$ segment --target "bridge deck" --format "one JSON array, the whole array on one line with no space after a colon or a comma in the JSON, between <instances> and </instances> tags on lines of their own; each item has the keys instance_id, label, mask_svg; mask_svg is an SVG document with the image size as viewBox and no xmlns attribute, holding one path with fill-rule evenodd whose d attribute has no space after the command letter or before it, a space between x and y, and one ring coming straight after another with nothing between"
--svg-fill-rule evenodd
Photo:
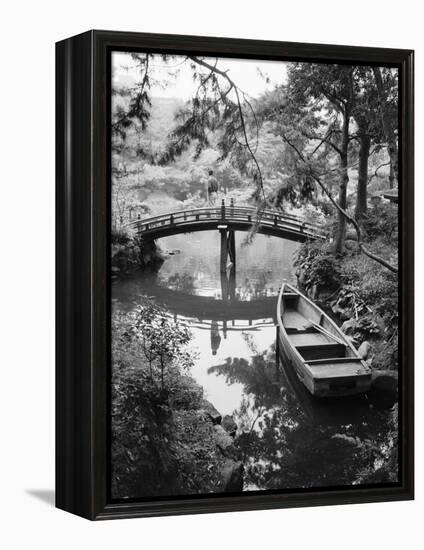
<instances>
[{"instance_id":1,"label":"bridge deck","mask_svg":"<svg viewBox=\"0 0 424 550\"><path fill-rule=\"evenodd\" d=\"M267 210L258 213L257 209L249 207L228 206L222 203L221 207L215 207L201 208L169 213L141 220L141 219L128 223L127 227L134 228L139 234L151 239L155 239L180 233L218 229L222 226L237 230L248 231L256 224L258 233L263 233L297 241L304 241L308 239L324 239L324 233L319 227L294 216Z\"/></svg>"}]
</instances>

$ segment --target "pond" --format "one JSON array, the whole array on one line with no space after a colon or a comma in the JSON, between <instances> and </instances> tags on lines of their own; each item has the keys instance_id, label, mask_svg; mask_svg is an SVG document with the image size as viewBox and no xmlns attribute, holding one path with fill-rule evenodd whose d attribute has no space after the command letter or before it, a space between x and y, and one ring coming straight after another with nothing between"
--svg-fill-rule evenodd
<instances>
[{"instance_id":1,"label":"pond","mask_svg":"<svg viewBox=\"0 0 424 550\"><path fill-rule=\"evenodd\" d=\"M327 487L386 481L387 473L379 468L389 455L394 442L395 411L375 409L365 396L339 400L320 400L310 395L288 366L280 363L275 352L276 332L275 318L277 297L283 278L295 284L293 262L298 243L257 234L251 244L244 243L245 234L236 232L236 300L231 302L222 300L220 268L220 241L218 231L201 232L164 238L158 244L168 255L156 277L136 276L113 284L112 295L114 307L128 310L152 296L174 318L190 326L192 334L190 346L196 357L191 374L203 388L205 397L223 415L231 415L238 426L236 440L245 469L244 490L266 490L321 486Z\"/></svg>"}]
</instances>

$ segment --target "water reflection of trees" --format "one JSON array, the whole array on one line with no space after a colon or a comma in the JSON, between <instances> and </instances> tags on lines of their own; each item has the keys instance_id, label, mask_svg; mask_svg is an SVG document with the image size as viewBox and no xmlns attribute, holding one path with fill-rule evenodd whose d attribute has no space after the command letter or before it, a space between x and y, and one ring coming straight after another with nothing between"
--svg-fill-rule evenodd
<instances>
[{"instance_id":1,"label":"water reflection of trees","mask_svg":"<svg viewBox=\"0 0 424 550\"><path fill-rule=\"evenodd\" d=\"M275 345L265 352L255 354L248 360L244 358L227 358L225 363L211 367L208 372L225 377L227 384L240 383L244 388L244 396L240 406L233 414L239 428L237 442L242 454L245 465L245 489L272 489L348 485L358 483L388 482L397 480L397 413L395 408L391 411L377 411L370 408L364 399L322 401L309 396L309 405L307 409L293 390L283 369L277 370L275 358Z\"/></svg>"},{"instance_id":2,"label":"water reflection of trees","mask_svg":"<svg viewBox=\"0 0 424 550\"><path fill-rule=\"evenodd\" d=\"M193 276L186 272L181 273L177 272L174 274L169 276L166 280L166 287L176 291L180 291L184 292L188 294L195 294L195 280Z\"/></svg>"},{"instance_id":3,"label":"water reflection of trees","mask_svg":"<svg viewBox=\"0 0 424 550\"><path fill-rule=\"evenodd\" d=\"M277 290L273 286L270 281L271 270L266 270L256 274L254 278L245 277L242 285L238 286L236 290L237 299L242 300L251 300L276 294Z\"/></svg>"},{"instance_id":4,"label":"water reflection of trees","mask_svg":"<svg viewBox=\"0 0 424 550\"><path fill-rule=\"evenodd\" d=\"M244 387L244 392L250 396L253 401L253 408L258 409L263 407L268 408L273 407L278 402L280 395L280 390L279 386L276 382L275 377L270 373L263 353L252 357L249 361L244 358L227 358L224 364L211 367L207 370L209 374L217 374L225 377L227 384L241 383Z\"/></svg>"}]
</instances>

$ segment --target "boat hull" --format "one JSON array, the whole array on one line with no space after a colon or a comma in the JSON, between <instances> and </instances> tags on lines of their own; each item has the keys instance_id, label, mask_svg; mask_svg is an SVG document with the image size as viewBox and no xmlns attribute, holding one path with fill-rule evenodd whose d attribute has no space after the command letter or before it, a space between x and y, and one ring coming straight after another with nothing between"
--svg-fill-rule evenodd
<instances>
[{"instance_id":1,"label":"boat hull","mask_svg":"<svg viewBox=\"0 0 424 550\"><path fill-rule=\"evenodd\" d=\"M291 367L310 393L318 397L335 397L348 396L363 393L369 390L371 383L371 371L347 338L336 325L320 308L286 282L281 289L277 307L278 333L278 345L280 357Z\"/></svg>"}]
</instances>

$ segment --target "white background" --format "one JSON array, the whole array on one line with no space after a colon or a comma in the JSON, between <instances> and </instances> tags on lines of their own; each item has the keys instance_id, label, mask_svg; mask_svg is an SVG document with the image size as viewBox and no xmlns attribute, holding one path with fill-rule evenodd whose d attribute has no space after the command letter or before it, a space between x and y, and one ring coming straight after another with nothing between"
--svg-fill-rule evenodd
<instances>
[{"instance_id":1,"label":"white background","mask_svg":"<svg viewBox=\"0 0 424 550\"><path fill-rule=\"evenodd\" d=\"M418 349L416 361L416 385L419 391L416 409L417 427L417 498L415 502L391 503L117 521L92 523L57 510L45 501L54 485L54 42L92 28L100 29L221 36L415 49L417 61L416 110L417 146L416 203L424 204L422 185L423 117L424 94L422 60L424 49L424 29L418 1L368 0L249 1L233 0L91 0L15 1L2 3L0 42L1 74L0 149L1 320L0 373L0 497L1 517L0 542L3 548L112 548L257 549L278 548L351 549L397 548L406 543L409 549L423 548L423 397L422 352ZM423 238L423 216L417 213L417 282L423 278L420 244ZM423 338L422 314L417 320L418 345ZM422 290L417 286L417 311L423 307ZM43 491L44 500L35 496L31 491Z\"/></svg>"}]
</instances>

